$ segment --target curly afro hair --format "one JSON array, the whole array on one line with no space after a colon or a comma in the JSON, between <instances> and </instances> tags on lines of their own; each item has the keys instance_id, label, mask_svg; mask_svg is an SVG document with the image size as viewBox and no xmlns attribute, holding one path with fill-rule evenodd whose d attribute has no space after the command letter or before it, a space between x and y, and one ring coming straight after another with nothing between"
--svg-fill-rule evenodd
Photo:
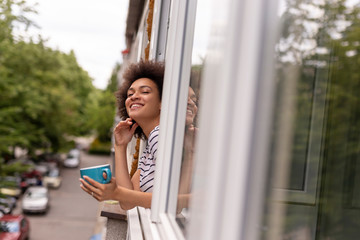
<instances>
[{"instance_id":1,"label":"curly afro hair","mask_svg":"<svg viewBox=\"0 0 360 240\"><path fill-rule=\"evenodd\" d=\"M141 60L140 62L129 65L125 71L123 75L123 80L121 85L118 90L115 94L117 100L118 114L121 119L130 118L126 110L125 103L127 96L127 92L130 87L132 83L141 78L147 78L153 81L156 85L158 89L160 99L161 101L162 95L163 83L164 73L165 67L163 62L147 61ZM145 139L146 137L142 130L140 126L136 130L134 136Z\"/></svg>"}]
</instances>

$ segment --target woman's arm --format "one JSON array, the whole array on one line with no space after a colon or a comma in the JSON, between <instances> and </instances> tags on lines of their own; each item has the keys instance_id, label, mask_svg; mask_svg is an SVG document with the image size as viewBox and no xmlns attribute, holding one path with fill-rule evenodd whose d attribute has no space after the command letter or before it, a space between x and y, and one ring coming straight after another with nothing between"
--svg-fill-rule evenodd
<instances>
[{"instance_id":1,"label":"woman's arm","mask_svg":"<svg viewBox=\"0 0 360 240\"><path fill-rule=\"evenodd\" d=\"M137 191L121 187L117 187L117 188L114 192L115 195L119 202L122 209L127 210L134 208L136 206L138 206L146 208L151 208L152 193Z\"/></svg>"},{"instance_id":2,"label":"woman's arm","mask_svg":"<svg viewBox=\"0 0 360 240\"><path fill-rule=\"evenodd\" d=\"M132 178L131 177L131 181L132 183L134 188L133 189L137 191L140 191L140 169L138 169L134 174Z\"/></svg>"},{"instance_id":3,"label":"woman's arm","mask_svg":"<svg viewBox=\"0 0 360 240\"><path fill-rule=\"evenodd\" d=\"M134 189L133 184L132 184L128 170L128 167L126 153L127 146L115 146L115 172L116 184L119 186L126 187L124 188Z\"/></svg>"},{"instance_id":4,"label":"woman's arm","mask_svg":"<svg viewBox=\"0 0 360 240\"><path fill-rule=\"evenodd\" d=\"M127 157L127 145L131 140L138 125L137 123L133 124L132 120L133 119L129 118L124 121L120 121L118 125L115 127L114 131L115 145L114 143L115 155L115 169L116 185L123 187L130 189L134 189L128 170Z\"/></svg>"}]
</instances>

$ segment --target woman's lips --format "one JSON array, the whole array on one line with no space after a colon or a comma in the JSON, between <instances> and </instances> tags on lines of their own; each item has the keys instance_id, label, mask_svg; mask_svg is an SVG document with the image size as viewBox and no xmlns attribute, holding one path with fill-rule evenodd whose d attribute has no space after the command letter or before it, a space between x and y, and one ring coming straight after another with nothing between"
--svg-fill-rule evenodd
<instances>
[{"instance_id":1,"label":"woman's lips","mask_svg":"<svg viewBox=\"0 0 360 240\"><path fill-rule=\"evenodd\" d=\"M142 107L144 105L137 103L132 104L130 105L130 109L137 109Z\"/></svg>"}]
</instances>

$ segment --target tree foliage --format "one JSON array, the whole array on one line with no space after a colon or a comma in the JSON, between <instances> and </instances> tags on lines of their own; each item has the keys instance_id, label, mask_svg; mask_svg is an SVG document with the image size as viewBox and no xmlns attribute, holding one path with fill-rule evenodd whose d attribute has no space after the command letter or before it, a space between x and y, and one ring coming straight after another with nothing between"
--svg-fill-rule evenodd
<instances>
[{"instance_id":1,"label":"tree foliage","mask_svg":"<svg viewBox=\"0 0 360 240\"><path fill-rule=\"evenodd\" d=\"M46 42L40 37L26 41L20 36L14 34L14 27L19 25L28 28L32 23L25 14L36 11L31 7L27 6L25 1L7 0L0 0L0 155L10 152L17 146L28 150L31 154L37 149L59 150L65 143L67 135L82 135L90 133L96 122L93 117L100 112L91 112L94 106L106 106L112 102L98 102L103 98L94 87L88 73L81 68L77 62L74 52L64 53L58 50L54 50L46 46ZM106 110L99 114L107 114ZM100 107L94 110L99 111Z\"/></svg>"},{"instance_id":2,"label":"tree foliage","mask_svg":"<svg viewBox=\"0 0 360 240\"><path fill-rule=\"evenodd\" d=\"M117 74L121 66L118 62L114 67L111 75L109 79L108 84L105 90L95 93L97 101L89 111L93 113L90 124L93 126L97 133L98 141L105 143L111 141L112 131L111 132L114 122L115 113L116 107L116 102L115 93L118 87L118 81Z\"/></svg>"}]
</instances>

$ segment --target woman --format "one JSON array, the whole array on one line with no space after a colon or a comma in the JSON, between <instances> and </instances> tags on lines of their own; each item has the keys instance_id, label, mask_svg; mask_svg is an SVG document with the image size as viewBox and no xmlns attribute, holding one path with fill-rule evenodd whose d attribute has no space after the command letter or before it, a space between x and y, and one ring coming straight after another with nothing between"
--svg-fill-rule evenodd
<instances>
[{"instance_id":1,"label":"woman","mask_svg":"<svg viewBox=\"0 0 360 240\"><path fill-rule=\"evenodd\" d=\"M125 81L117 93L118 107L118 111L121 119L126 119L119 122L114 131L115 167L115 176L109 184L101 184L88 177L84 177L89 183L80 178L82 189L99 201L110 200L118 200L122 208L126 210L138 206L150 208L154 178L157 147L160 117L162 90L164 71L164 67L163 63L148 61L142 61L138 63L130 65L123 77ZM147 140L147 145L139 160L138 168L132 178L129 176L126 155L127 145L131 140L134 135Z\"/></svg>"},{"instance_id":2,"label":"woman","mask_svg":"<svg viewBox=\"0 0 360 240\"><path fill-rule=\"evenodd\" d=\"M197 113L198 109L197 102L197 97L192 87L189 87L188 94L187 109L186 113L185 128L182 163L181 167L180 180L178 192L177 214L178 212L179 214L181 210L188 207L191 196L191 188L193 172L194 163L193 158L194 158L195 144L196 137L198 133L198 129L195 126L195 120Z\"/></svg>"}]
</instances>

